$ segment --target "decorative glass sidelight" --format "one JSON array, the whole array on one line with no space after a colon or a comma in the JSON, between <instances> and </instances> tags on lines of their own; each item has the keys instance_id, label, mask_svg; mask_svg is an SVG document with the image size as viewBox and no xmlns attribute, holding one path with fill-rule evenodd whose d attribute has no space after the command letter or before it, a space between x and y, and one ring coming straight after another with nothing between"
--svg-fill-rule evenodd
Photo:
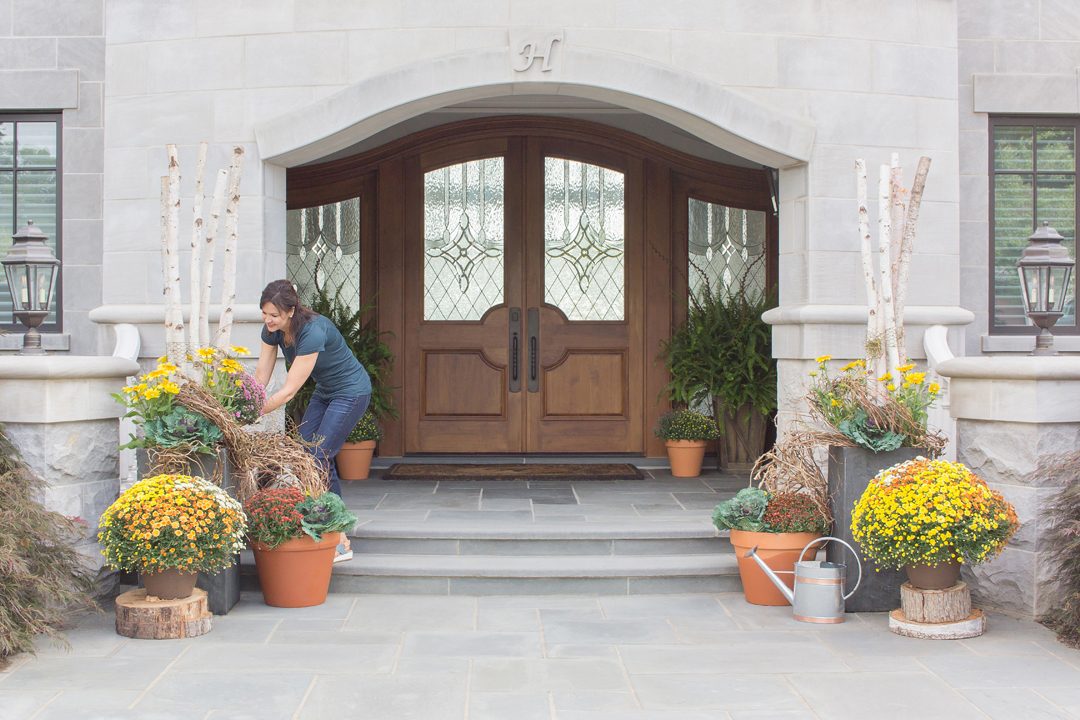
<instances>
[{"instance_id":1,"label":"decorative glass sidelight","mask_svg":"<svg viewBox=\"0 0 1080 720\"><path fill-rule=\"evenodd\" d=\"M623 172L560 158L548 157L545 161L545 301L559 308L572 321L620 321L624 319L625 263L624 251L625 229L625 197Z\"/></svg>"},{"instance_id":2,"label":"decorative glass sidelight","mask_svg":"<svg viewBox=\"0 0 1080 720\"><path fill-rule=\"evenodd\" d=\"M766 221L764 212L732 208L691 198L689 202L689 257L688 276L690 293L695 294L707 283L715 291L733 292L742 291L758 299L766 290L766 265L764 256L766 244Z\"/></svg>"},{"instance_id":3,"label":"decorative glass sidelight","mask_svg":"<svg viewBox=\"0 0 1080 720\"><path fill-rule=\"evenodd\" d=\"M504 162L502 156L458 164L427 172L424 179L424 319L438 321L478 321L488 309L504 301Z\"/></svg>"},{"instance_id":4,"label":"decorative glass sidelight","mask_svg":"<svg viewBox=\"0 0 1080 720\"><path fill-rule=\"evenodd\" d=\"M302 302L309 305L318 288L326 289L331 295L336 294L344 305L355 311L360 308L360 198L353 198L339 202L310 208L290 210L287 214L287 276L296 286Z\"/></svg>"}]
</instances>

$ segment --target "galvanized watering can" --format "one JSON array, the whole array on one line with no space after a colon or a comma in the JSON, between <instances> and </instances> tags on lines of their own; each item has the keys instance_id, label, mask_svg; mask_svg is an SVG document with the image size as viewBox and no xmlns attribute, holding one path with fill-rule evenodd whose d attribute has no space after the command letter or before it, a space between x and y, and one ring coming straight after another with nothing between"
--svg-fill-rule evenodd
<instances>
[{"instance_id":1,"label":"galvanized watering can","mask_svg":"<svg viewBox=\"0 0 1080 720\"><path fill-rule=\"evenodd\" d=\"M858 578L854 588L847 595L843 593L846 577L846 564L812 560L801 560L796 562L794 572L794 592L780 579L779 574L792 574L792 571L774 571L756 554L757 546L746 552L746 557L752 557L775 585L792 605L794 620L815 623L840 623L845 621L845 602L858 588L861 578L861 562L855 549L843 540L833 537L815 538L805 546L798 556L802 557L811 546L822 541L835 541L847 547L854 557L858 568Z\"/></svg>"}]
</instances>

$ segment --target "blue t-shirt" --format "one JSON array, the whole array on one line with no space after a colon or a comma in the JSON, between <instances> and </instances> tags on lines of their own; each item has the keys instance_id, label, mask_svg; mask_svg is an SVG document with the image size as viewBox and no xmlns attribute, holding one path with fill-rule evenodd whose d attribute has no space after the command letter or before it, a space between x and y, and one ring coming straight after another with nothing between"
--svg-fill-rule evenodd
<instances>
[{"instance_id":1,"label":"blue t-shirt","mask_svg":"<svg viewBox=\"0 0 1080 720\"><path fill-rule=\"evenodd\" d=\"M340 332L332 322L323 316L317 314L304 325L292 346L286 346L283 331L269 332L264 324L261 334L262 342L282 348L287 363L290 367L296 356L319 353L310 377L316 382L315 394L324 399L339 398L351 398L370 394L372 389L370 378L365 368L352 353Z\"/></svg>"}]
</instances>

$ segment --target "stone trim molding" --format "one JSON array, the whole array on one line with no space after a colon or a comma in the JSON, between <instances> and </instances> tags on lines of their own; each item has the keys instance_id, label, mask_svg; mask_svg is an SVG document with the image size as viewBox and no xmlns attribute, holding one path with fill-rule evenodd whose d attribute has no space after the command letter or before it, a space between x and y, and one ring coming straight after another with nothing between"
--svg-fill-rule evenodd
<instances>
[{"instance_id":1,"label":"stone trim molding","mask_svg":"<svg viewBox=\"0 0 1080 720\"><path fill-rule=\"evenodd\" d=\"M865 325L867 321L868 307L858 305L840 305L806 304L781 306L768 311L761 316L765 322L771 325L811 325L815 324L838 325ZM974 321L974 313L961 307L953 306L910 306L905 309L904 318L906 324L917 325L931 325L964 326Z\"/></svg>"},{"instance_id":2,"label":"stone trim molding","mask_svg":"<svg viewBox=\"0 0 1080 720\"><path fill-rule=\"evenodd\" d=\"M48 351L70 351L71 339L70 333L41 333L42 348ZM23 332L17 329L0 336L0 350L7 351L19 351L23 346Z\"/></svg>"},{"instance_id":3,"label":"stone trim molding","mask_svg":"<svg viewBox=\"0 0 1080 720\"><path fill-rule=\"evenodd\" d=\"M513 68L520 59L509 46L469 51L411 64L372 75L336 93L255 127L260 158L288 168L326 157L409 118L456 103L515 94L553 94L593 99L619 105L664 120L703 140L765 165L782 168L809 161L816 131L811 121L784 109L769 106L696 75L630 55L577 47L561 42L554 46L559 60L545 70L539 62L520 72Z\"/></svg>"},{"instance_id":4,"label":"stone trim molding","mask_svg":"<svg viewBox=\"0 0 1080 720\"><path fill-rule=\"evenodd\" d=\"M986 353L1015 353L1029 355L1035 347L1035 333L1028 335L995 335L985 334L980 337L980 349ZM1060 352L1080 352L1080 336L1072 335L1054 335L1054 349Z\"/></svg>"},{"instance_id":5,"label":"stone trim molding","mask_svg":"<svg viewBox=\"0 0 1080 720\"><path fill-rule=\"evenodd\" d=\"M68 355L40 356L13 355L0 357L0 380L41 380L97 378L125 378L140 373L139 363L129 359L109 356L74 356Z\"/></svg>"},{"instance_id":6,"label":"stone trim molding","mask_svg":"<svg viewBox=\"0 0 1080 720\"><path fill-rule=\"evenodd\" d=\"M114 304L100 306L91 310L89 314L90 321L100 324L120 324L124 323L139 324L164 323L165 309L163 304ZM233 316L235 322L262 322L261 310L257 304L240 304L234 306ZM214 322L220 319L221 305L209 305L209 319ZM185 323L190 320L190 306L185 306L183 310Z\"/></svg>"},{"instance_id":7,"label":"stone trim molding","mask_svg":"<svg viewBox=\"0 0 1080 720\"><path fill-rule=\"evenodd\" d=\"M51 110L74 109L78 107L79 99L79 71L71 69L63 70L0 70L0 107L13 110Z\"/></svg>"},{"instance_id":8,"label":"stone trim molding","mask_svg":"<svg viewBox=\"0 0 1080 720\"><path fill-rule=\"evenodd\" d=\"M976 74L972 76L973 90L973 111L979 113L1006 114L1080 114L1080 89L1077 71L1070 74L1050 75L1020 74Z\"/></svg>"},{"instance_id":9,"label":"stone trim molding","mask_svg":"<svg viewBox=\"0 0 1080 720\"><path fill-rule=\"evenodd\" d=\"M950 413L958 420L972 420L1019 423L1080 423L1080 358L1064 356L1040 357L982 357L956 357L941 363L935 370L949 381Z\"/></svg>"}]
</instances>

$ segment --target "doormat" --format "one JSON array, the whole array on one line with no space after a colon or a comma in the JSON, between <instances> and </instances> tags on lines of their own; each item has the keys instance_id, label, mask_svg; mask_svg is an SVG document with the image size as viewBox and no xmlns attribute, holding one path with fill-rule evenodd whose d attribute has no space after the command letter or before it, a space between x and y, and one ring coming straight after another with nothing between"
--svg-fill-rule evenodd
<instances>
[{"instance_id":1,"label":"doormat","mask_svg":"<svg viewBox=\"0 0 1080 720\"><path fill-rule=\"evenodd\" d=\"M445 464L397 463L390 466L383 476L384 479L421 480L571 480L579 481L592 480L627 480L644 479L645 475L631 463L611 463L603 464L581 463L497 464Z\"/></svg>"}]
</instances>

